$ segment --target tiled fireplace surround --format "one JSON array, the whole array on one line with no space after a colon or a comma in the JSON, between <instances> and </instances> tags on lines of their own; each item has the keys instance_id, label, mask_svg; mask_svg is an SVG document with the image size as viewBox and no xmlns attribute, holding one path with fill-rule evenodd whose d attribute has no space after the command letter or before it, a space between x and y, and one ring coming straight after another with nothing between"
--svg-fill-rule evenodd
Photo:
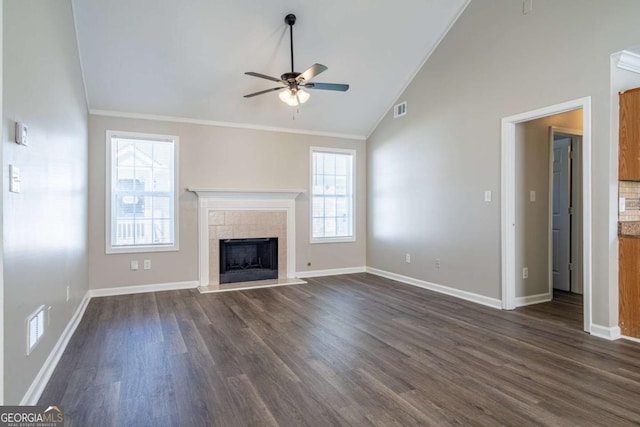
<instances>
[{"instance_id":1,"label":"tiled fireplace surround","mask_svg":"<svg viewBox=\"0 0 640 427\"><path fill-rule=\"evenodd\" d=\"M219 240L231 238L253 238L278 237L278 280L294 279L295 273L295 198L305 190L243 190L221 189L191 189L198 197L199 235L199 272L200 292L219 290Z\"/></svg>"},{"instance_id":2,"label":"tiled fireplace surround","mask_svg":"<svg viewBox=\"0 0 640 427\"><path fill-rule=\"evenodd\" d=\"M219 280L219 273L220 239L262 238L278 238L278 278L287 277L286 273L287 255L287 212L280 210L267 211L249 210L217 210L209 209L208 215L209 261L209 284L217 284Z\"/></svg>"}]
</instances>

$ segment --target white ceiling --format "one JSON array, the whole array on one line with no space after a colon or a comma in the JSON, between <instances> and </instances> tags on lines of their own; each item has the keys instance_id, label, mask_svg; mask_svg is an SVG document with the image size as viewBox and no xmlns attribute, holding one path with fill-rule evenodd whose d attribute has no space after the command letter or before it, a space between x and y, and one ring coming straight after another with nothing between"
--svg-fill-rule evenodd
<instances>
[{"instance_id":1,"label":"white ceiling","mask_svg":"<svg viewBox=\"0 0 640 427\"><path fill-rule=\"evenodd\" d=\"M350 1L266 0L73 0L80 53L90 110L172 117L254 126L365 136L371 132L423 63L425 59L465 6L468 0L404 0L384 1L354 0ZM310 90L311 99L301 107L293 120L295 109L282 103L275 92L251 98L242 98L245 94L278 86L274 82L244 75L247 70L277 77L290 70L288 26L283 21L288 12L297 16L294 32L295 69L300 73L317 61L329 69L311 81L350 84L348 93Z\"/></svg>"}]
</instances>

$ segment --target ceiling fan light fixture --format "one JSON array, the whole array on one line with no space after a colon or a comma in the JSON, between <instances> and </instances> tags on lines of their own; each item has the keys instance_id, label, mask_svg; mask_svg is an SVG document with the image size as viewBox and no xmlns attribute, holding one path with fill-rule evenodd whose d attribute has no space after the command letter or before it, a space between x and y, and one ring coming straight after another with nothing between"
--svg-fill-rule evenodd
<instances>
[{"instance_id":1,"label":"ceiling fan light fixture","mask_svg":"<svg viewBox=\"0 0 640 427\"><path fill-rule=\"evenodd\" d=\"M297 89L285 88L284 90L280 91L279 96L280 100L290 106L297 106L306 102L307 102L311 95L305 91L301 89Z\"/></svg>"}]
</instances>

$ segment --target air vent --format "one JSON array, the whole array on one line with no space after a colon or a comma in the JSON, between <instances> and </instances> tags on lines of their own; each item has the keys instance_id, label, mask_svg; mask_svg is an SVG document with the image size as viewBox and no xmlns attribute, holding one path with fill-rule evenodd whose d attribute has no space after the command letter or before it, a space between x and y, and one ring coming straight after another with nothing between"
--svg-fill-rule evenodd
<instances>
[{"instance_id":1,"label":"air vent","mask_svg":"<svg viewBox=\"0 0 640 427\"><path fill-rule=\"evenodd\" d=\"M394 106L394 118L397 118L406 115L407 111L407 103L405 100L405 102L398 104Z\"/></svg>"},{"instance_id":2,"label":"air vent","mask_svg":"<svg viewBox=\"0 0 640 427\"><path fill-rule=\"evenodd\" d=\"M29 355L38 343L44 334L44 305L42 305L34 312L27 318L27 340L28 344L27 349L27 355Z\"/></svg>"}]
</instances>

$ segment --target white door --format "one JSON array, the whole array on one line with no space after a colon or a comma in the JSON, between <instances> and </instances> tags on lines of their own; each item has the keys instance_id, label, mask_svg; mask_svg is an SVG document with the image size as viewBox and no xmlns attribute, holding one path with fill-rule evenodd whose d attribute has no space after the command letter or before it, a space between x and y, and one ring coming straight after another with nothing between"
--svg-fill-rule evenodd
<instances>
[{"instance_id":1,"label":"white door","mask_svg":"<svg viewBox=\"0 0 640 427\"><path fill-rule=\"evenodd\" d=\"M552 229L553 248L552 257L553 288L565 291L570 291L570 267L571 218L569 213L571 197L571 167L570 163L571 137L557 136L554 138L553 177L553 196Z\"/></svg>"}]
</instances>

